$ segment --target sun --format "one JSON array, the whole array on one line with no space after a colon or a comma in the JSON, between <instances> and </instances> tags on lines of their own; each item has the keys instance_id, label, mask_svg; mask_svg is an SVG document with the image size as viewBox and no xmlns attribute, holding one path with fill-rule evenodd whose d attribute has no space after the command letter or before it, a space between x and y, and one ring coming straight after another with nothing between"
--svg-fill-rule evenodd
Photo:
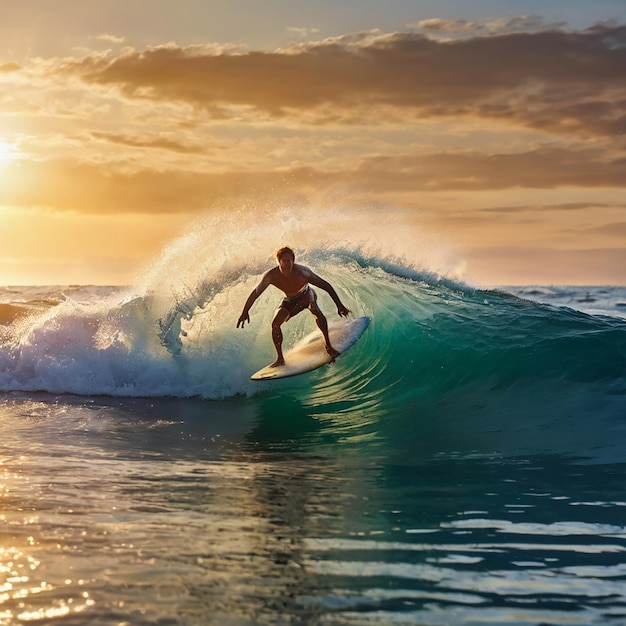
<instances>
[{"instance_id":1,"label":"sun","mask_svg":"<svg viewBox=\"0 0 626 626\"><path fill-rule=\"evenodd\" d=\"M15 147L12 143L4 142L0 141L0 164L7 164L13 161L15 154Z\"/></svg>"}]
</instances>

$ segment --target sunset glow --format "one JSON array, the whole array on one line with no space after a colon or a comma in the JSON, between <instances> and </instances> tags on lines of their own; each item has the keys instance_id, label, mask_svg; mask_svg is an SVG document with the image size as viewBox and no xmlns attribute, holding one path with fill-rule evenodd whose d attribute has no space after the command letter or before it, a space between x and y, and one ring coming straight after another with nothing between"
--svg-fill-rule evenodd
<instances>
[{"instance_id":1,"label":"sunset glow","mask_svg":"<svg viewBox=\"0 0 626 626\"><path fill-rule=\"evenodd\" d=\"M626 281L626 184L623 104L626 98L626 9L604 0L576 10L564 2L551 3L549 16L539 2L518 2L519 15L512 15L512 3L496 17L479 4L448 2L423 8L407 2L349 3L342 9L327 3L296 10L285 0L273 4L272 14L245 4L248 20L240 22L241 1L219 9L192 1L164 3L177 20L155 13L151 2L74 3L70 17L32 0L11 7L11 19L0 25L0 208L5 216L0 233L4 262L0 267L0 283L128 282L171 241L210 216L241 211L262 222L296 207L310 215L362 207L364 224L374 209L408 217L416 248L435 239L462 261L464 279L473 284L543 283L622 284ZM48 243L69 238L79 243L61 249ZM46 224L46 229L32 233L32 224Z\"/></svg>"},{"instance_id":2,"label":"sunset glow","mask_svg":"<svg viewBox=\"0 0 626 626\"><path fill-rule=\"evenodd\" d=\"M13 145L9 143L1 142L0 140L0 165L4 164L9 163L13 160L15 150Z\"/></svg>"}]
</instances>

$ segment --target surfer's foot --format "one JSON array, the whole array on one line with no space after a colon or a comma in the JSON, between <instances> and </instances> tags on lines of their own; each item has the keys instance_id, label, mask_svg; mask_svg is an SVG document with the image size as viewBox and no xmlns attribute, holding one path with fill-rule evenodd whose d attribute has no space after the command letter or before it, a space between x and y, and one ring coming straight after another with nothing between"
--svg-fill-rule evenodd
<instances>
[{"instance_id":1,"label":"surfer's foot","mask_svg":"<svg viewBox=\"0 0 626 626\"><path fill-rule=\"evenodd\" d=\"M278 367L284 365L285 362L283 357L278 357L275 362L270 365L271 369L272 368Z\"/></svg>"},{"instance_id":2,"label":"surfer's foot","mask_svg":"<svg viewBox=\"0 0 626 626\"><path fill-rule=\"evenodd\" d=\"M339 356L340 353L330 345L327 345L326 348L327 353L331 356L332 360L334 361L337 356Z\"/></svg>"}]
</instances>

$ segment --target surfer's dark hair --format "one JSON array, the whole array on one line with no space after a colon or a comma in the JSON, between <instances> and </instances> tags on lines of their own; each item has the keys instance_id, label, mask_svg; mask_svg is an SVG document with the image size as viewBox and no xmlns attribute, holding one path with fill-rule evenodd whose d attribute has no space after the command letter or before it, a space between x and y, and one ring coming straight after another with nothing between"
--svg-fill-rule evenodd
<instances>
[{"instance_id":1,"label":"surfer's dark hair","mask_svg":"<svg viewBox=\"0 0 626 626\"><path fill-rule=\"evenodd\" d=\"M283 255L287 254L291 256L294 261L295 259L295 254L294 250L290 247L289 246L285 246L280 248L275 252L275 256L277 260L281 258Z\"/></svg>"}]
</instances>

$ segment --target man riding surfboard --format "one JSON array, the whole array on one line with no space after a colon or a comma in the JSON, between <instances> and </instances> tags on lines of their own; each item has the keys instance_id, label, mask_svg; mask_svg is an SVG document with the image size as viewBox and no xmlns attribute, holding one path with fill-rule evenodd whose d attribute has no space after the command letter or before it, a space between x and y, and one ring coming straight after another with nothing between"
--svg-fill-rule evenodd
<instances>
[{"instance_id":1,"label":"man riding surfboard","mask_svg":"<svg viewBox=\"0 0 626 626\"><path fill-rule=\"evenodd\" d=\"M306 308L310 310L314 317L318 327L324 336L327 352L333 358L340 354L332 347L329 336L327 320L317 304L317 296L311 285L321 288L328 293L336 305L339 316L347 316L350 312L342 303L333 287L307 267L295 263L295 253L291 247L282 247L274 254L279 265L266 272L259 283L249 296L237 323L237 328L243 328L246 321L250 323L249 311L253 304L269 285L273 285L285 293L285 297L275 312L272 322L272 338L277 354L277 359L270 367L277 367L285 364L282 349L283 336L281 328L282 324Z\"/></svg>"}]
</instances>

